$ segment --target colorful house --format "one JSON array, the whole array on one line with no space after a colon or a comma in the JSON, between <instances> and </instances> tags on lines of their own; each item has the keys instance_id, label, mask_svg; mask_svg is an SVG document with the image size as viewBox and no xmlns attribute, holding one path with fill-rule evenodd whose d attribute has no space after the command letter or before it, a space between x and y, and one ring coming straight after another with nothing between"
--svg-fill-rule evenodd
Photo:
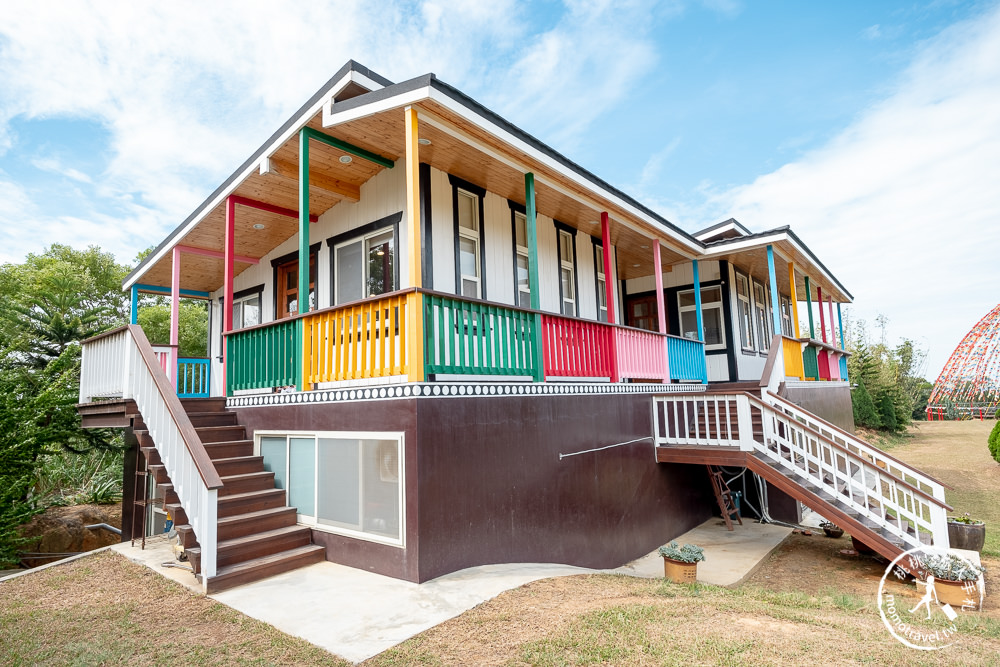
<instances>
[{"instance_id":1,"label":"colorful house","mask_svg":"<svg viewBox=\"0 0 1000 667\"><path fill-rule=\"evenodd\" d=\"M126 540L170 512L205 589L216 590L323 559L419 582L462 568L493 562L556 562L607 568L629 561L708 518L718 507L704 466L737 465L753 471L770 499L771 514L793 512L804 502L887 555L923 541L947 546L943 486L854 437L839 307L853 297L788 227L754 234L733 219L691 235L431 74L396 84L350 61L160 244L125 280L136 313L140 292L170 294L174 311L171 346L151 346L135 324L85 342L79 409L85 426L122 426L134 452L126 463ZM177 314L179 298L207 299L210 313L209 359L177 358Z\"/></svg>"}]
</instances>

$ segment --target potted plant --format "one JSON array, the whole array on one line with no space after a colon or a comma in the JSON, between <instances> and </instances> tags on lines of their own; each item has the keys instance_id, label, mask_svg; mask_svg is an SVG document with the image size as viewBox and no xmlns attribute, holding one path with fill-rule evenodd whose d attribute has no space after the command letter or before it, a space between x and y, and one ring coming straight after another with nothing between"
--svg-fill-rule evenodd
<instances>
[{"instance_id":1,"label":"potted plant","mask_svg":"<svg viewBox=\"0 0 1000 667\"><path fill-rule=\"evenodd\" d=\"M664 576L678 583L692 583L696 582L697 563L705 559L703 548L689 544L679 545L676 541L672 541L668 544L660 547L657 551L664 561Z\"/></svg>"},{"instance_id":2,"label":"potted plant","mask_svg":"<svg viewBox=\"0 0 1000 667\"><path fill-rule=\"evenodd\" d=\"M985 523L980 520L971 518L967 512L964 516L948 518L948 526L949 544L953 548L981 551L985 541Z\"/></svg>"},{"instance_id":3,"label":"potted plant","mask_svg":"<svg viewBox=\"0 0 1000 667\"><path fill-rule=\"evenodd\" d=\"M828 537L835 538L839 538L843 536L844 530L832 522L828 521L822 521L820 526Z\"/></svg>"},{"instance_id":4,"label":"potted plant","mask_svg":"<svg viewBox=\"0 0 1000 667\"><path fill-rule=\"evenodd\" d=\"M977 582L981 574L986 571L984 567L972 563L954 554L926 554L919 557L920 567L926 575L932 575L937 600L942 604L948 603L954 607L978 608L980 596Z\"/></svg>"}]
</instances>

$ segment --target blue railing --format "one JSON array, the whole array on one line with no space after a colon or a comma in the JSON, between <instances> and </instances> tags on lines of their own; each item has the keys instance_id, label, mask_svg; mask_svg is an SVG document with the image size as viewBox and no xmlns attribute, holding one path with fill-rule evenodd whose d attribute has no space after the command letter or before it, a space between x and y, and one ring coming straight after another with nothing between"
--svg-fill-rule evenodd
<instances>
[{"instance_id":1,"label":"blue railing","mask_svg":"<svg viewBox=\"0 0 1000 667\"><path fill-rule=\"evenodd\" d=\"M210 360L206 358L179 358L177 370L177 395L182 398L193 397L208 397L210 393Z\"/></svg>"},{"instance_id":2,"label":"blue railing","mask_svg":"<svg viewBox=\"0 0 1000 667\"><path fill-rule=\"evenodd\" d=\"M667 339L667 347L670 377L672 380L707 383L707 373L704 346L702 341L688 339L670 335Z\"/></svg>"}]
</instances>

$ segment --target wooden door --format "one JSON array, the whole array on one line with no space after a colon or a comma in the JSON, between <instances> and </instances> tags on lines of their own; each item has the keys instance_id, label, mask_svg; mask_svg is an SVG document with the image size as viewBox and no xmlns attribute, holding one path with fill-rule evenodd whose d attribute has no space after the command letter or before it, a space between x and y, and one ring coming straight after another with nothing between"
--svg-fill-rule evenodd
<instances>
[{"instance_id":1,"label":"wooden door","mask_svg":"<svg viewBox=\"0 0 1000 667\"><path fill-rule=\"evenodd\" d=\"M658 329L658 313L656 295L636 297L627 297L626 302L626 324L629 326L656 332Z\"/></svg>"},{"instance_id":2,"label":"wooden door","mask_svg":"<svg viewBox=\"0 0 1000 667\"><path fill-rule=\"evenodd\" d=\"M285 318L298 313L298 260L293 260L277 267L277 283L278 287L277 310L277 319ZM310 258L309 293L309 310L314 310L316 306L315 288L316 276L316 258L313 254Z\"/></svg>"}]
</instances>

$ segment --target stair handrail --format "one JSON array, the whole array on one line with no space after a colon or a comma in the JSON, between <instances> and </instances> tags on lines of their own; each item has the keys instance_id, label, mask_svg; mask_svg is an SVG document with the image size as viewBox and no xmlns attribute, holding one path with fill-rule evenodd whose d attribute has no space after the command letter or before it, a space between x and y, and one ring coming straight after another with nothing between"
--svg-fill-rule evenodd
<instances>
[{"instance_id":1,"label":"stair handrail","mask_svg":"<svg viewBox=\"0 0 1000 667\"><path fill-rule=\"evenodd\" d=\"M91 384L104 388L117 375L122 399L133 399L135 403L201 547L202 586L217 573L217 541L218 489L223 486L222 480L165 373L155 356L148 340L139 325L132 324L83 342L85 367L81 374L81 403L98 394L91 394ZM87 366L98 360L103 362L101 368L87 370ZM91 350L102 354L89 354L86 349L99 341L104 341ZM101 382L90 382L95 373L101 377ZM110 355L119 352L117 359Z\"/></svg>"},{"instance_id":2,"label":"stair handrail","mask_svg":"<svg viewBox=\"0 0 1000 667\"><path fill-rule=\"evenodd\" d=\"M886 470L891 472L889 462L893 463L898 469L908 471L914 479L932 489L931 495L944 506L945 497L944 489L955 490L952 486L928 474L916 469L888 453L871 445L858 437L810 412L805 411L801 408L787 399L773 392L767 392L766 399L780 403L783 409L795 413L803 418L811 420L836 433L848 443L848 448L853 446L874 460L884 460L886 464ZM821 430L815 427L810 428L826 437ZM899 475L895 475L903 481L908 481ZM830 438L837 446L844 447Z\"/></svg>"},{"instance_id":3,"label":"stair handrail","mask_svg":"<svg viewBox=\"0 0 1000 667\"><path fill-rule=\"evenodd\" d=\"M935 547L948 548L947 513L953 509L943 501L878 465L876 461L837 443L809 425L801 416L810 414L798 408L783 410L747 393L750 400L762 410L764 443L757 443L756 451L784 467L792 470L824 489L834 497L912 547L922 546L919 535L922 530L932 536ZM847 464L843 471L837 463L835 454L828 460L823 452L809 452L809 444L791 434L794 429L803 430L807 441L811 436L817 443L831 448L859 466L861 481L857 480ZM765 416L769 414L783 424L783 436ZM869 505L869 498L873 498L880 506L877 514ZM791 461L782 456L781 447L787 448L792 456ZM794 453L802 457L804 467L795 465ZM912 523L914 534L909 534L902 520ZM850 492L844 495L836 484L839 480ZM896 514L896 521L886 517L886 509ZM818 477L810 468L809 463L814 464L818 472ZM863 495L863 503L856 500L854 495ZM772 444L777 447L777 451L771 449Z\"/></svg>"}]
</instances>

